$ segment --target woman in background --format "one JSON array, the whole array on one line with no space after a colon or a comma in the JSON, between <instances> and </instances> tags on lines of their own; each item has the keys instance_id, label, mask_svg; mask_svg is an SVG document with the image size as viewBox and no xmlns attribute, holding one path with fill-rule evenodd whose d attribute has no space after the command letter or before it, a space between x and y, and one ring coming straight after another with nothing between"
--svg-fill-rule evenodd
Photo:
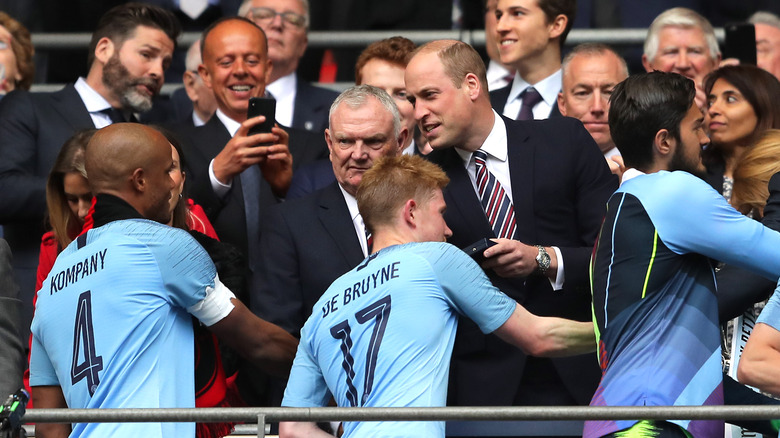
<instances>
[{"instance_id":1,"label":"woman in background","mask_svg":"<svg viewBox=\"0 0 780 438\"><path fill-rule=\"evenodd\" d=\"M780 98L780 82L768 72L751 65L725 66L712 72L705 78L704 89L707 96L707 109L705 115L705 125L711 140L710 146L701 154L707 170L707 181L729 201L733 184L734 171L746 150L768 129L780 129L780 111L775 108L775 104Z\"/></svg>"}]
</instances>

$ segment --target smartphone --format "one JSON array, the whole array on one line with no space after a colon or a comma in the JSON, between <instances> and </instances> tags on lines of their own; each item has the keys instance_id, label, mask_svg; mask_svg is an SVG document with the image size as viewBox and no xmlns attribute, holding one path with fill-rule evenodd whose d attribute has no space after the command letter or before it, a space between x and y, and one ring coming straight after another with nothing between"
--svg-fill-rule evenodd
<instances>
[{"instance_id":1,"label":"smartphone","mask_svg":"<svg viewBox=\"0 0 780 438\"><path fill-rule=\"evenodd\" d=\"M276 102L274 98L259 97L249 98L249 104L247 114L247 118L251 118L263 115L267 118L265 121L250 128L249 135L252 135L260 133L270 133L275 121L275 114ZM264 146L263 144L258 146Z\"/></svg>"},{"instance_id":2,"label":"smartphone","mask_svg":"<svg viewBox=\"0 0 780 438\"><path fill-rule=\"evenodd\" d=\"M496 243L488 238L484 238L472 244L462 248L462 250L470 256L478 263L480 263L485 260L483 253L486 249L496 245Z\"/></svg>"},{"instance_id":3,"label":"smartphone","mask_svg":"<svg viewBox=\"0 0 780 438\"><path fill-rule=\"evenodd\" d=\"M756 65L757 61L756 54L756 47L755 28L753 24L747 23L733 23L725 25L725 45L723 55L724 59L735 58L739 60L741 64L747 64Z\"/></svg>"}]
</instances>

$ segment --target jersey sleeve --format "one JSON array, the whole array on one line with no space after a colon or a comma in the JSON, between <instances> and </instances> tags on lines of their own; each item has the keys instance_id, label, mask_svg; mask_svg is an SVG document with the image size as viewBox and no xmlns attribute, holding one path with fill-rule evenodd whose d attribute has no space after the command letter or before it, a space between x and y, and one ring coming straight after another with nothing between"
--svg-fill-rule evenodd
<instances>
[{"instance_id":1,"label":"jersey sleeve","mask_svg":"<svg viewBox=\"0 0 780 438\"><path fill-rule=\"evenodd\" d=\"M39 341L37 336L32 336L32 342L30 358L30 386L47 386L60 385L53 366L43 346Z\"/></svg>"},{"instance_id":2,"label":"jersey sleeve","mask_svg":"<svg viewBox=\"0 0 780 438\"><path fill-rule=\"evenodd\" d=\"M767 228L760 223L741 214L728 204L720 194L699 178L684 172L671 172L659 187L655 187L656 196L649 198L639 198L643 203L648 202L647 210L658 231L659 237L671 250L679 254L698 253L722 262L739 266L748 269L774 281L780 276L780 233Z\"/></svg>"},{"instance_id":3,"label":"jersey sleeve","mask_svg":"<svg viewBox=\"0 0 780 438\"><path fill-rule=\"evenodd\" d=\"M308 342L304 341L306 339L306 327L301 332L301 338L287 384L281 406L286 407L320 407L327 406L330 396L324 377L310 350Z\"/></svg>"},{"instance_id":4,"label":"jersey sleeve","mask_svg":"<svg viewBox=\"0 0 780 438\"><path fill-rule=\"evenodd\" d=\"M472 319L480 328L483 333L491 333L497 329L506 322L515 310L516 302L498 289L493 285L478 264L461 250L452 245L443 243L431 247L439 250L429 253L428 259L439 281L444 292L458 312Z\"/></svg>"},{"instance_id":5,"label":"jersey sleeve","mask_svg":"<svg viewBox=\"0 0 780 438\"><path fill-rule=\"evenodd\" d=\"M218 278L214 264L206 251L188 232L171 227L157 227L158 236L149 243L157 261L163 281L173 303L185 308L190 313L209 327L227 316L234 307L231 300L235 296Z\"/></svg>"}]
</instances>

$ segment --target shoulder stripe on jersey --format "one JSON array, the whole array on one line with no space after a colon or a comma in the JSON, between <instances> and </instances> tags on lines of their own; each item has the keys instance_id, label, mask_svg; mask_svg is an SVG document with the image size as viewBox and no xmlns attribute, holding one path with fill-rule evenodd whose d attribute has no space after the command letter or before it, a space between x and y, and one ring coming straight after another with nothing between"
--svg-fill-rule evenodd
<instances>
[{"instance_id":1,"label":"shoulder stripe on jersey","mask_svg":"<svg viewBox=\"0 0 780 438\"><path fill-rule=\"evenodd\" d=\"M87 241L87 233L83 233L77 237L77 245L78 249L80 249L84 247L86 245Z\"/></svg>"},{"instance_id":2,"label":"shoulder stripe on jersey","mask_svg":"<svg viewBox=\"0 0 780 438\"><path fill-rule=\"evenodd\" d=\"M653 246L652 254L651 255L646 274L645 281L643 285L642 293L641 298L645 298L647 286L649 281L651 270L656 256L658 239L658 234L657 229L654 229Z\"/></svg>"}]
</instances>

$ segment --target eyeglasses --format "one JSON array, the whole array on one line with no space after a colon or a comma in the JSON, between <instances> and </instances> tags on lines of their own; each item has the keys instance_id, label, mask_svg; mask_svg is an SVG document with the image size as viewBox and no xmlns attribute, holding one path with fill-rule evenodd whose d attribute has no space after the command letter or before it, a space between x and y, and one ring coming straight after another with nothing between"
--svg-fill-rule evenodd
<instances>
[{"instance_id":1,"label":"eyeglasses","mask_svg":"<svg viewBox=\"0 0 780 438\"><path fill-rule=\"evenodd\" d=\"M279 13L272 9L263 7L259 7L253 8L250 11L254 20L258 21L269 22L275 19L277 15L282 17L283 21L295 27L302 28L306 26L306 17L302 15L292 12L283 12Z\"/></svg>"}]
</instances>

